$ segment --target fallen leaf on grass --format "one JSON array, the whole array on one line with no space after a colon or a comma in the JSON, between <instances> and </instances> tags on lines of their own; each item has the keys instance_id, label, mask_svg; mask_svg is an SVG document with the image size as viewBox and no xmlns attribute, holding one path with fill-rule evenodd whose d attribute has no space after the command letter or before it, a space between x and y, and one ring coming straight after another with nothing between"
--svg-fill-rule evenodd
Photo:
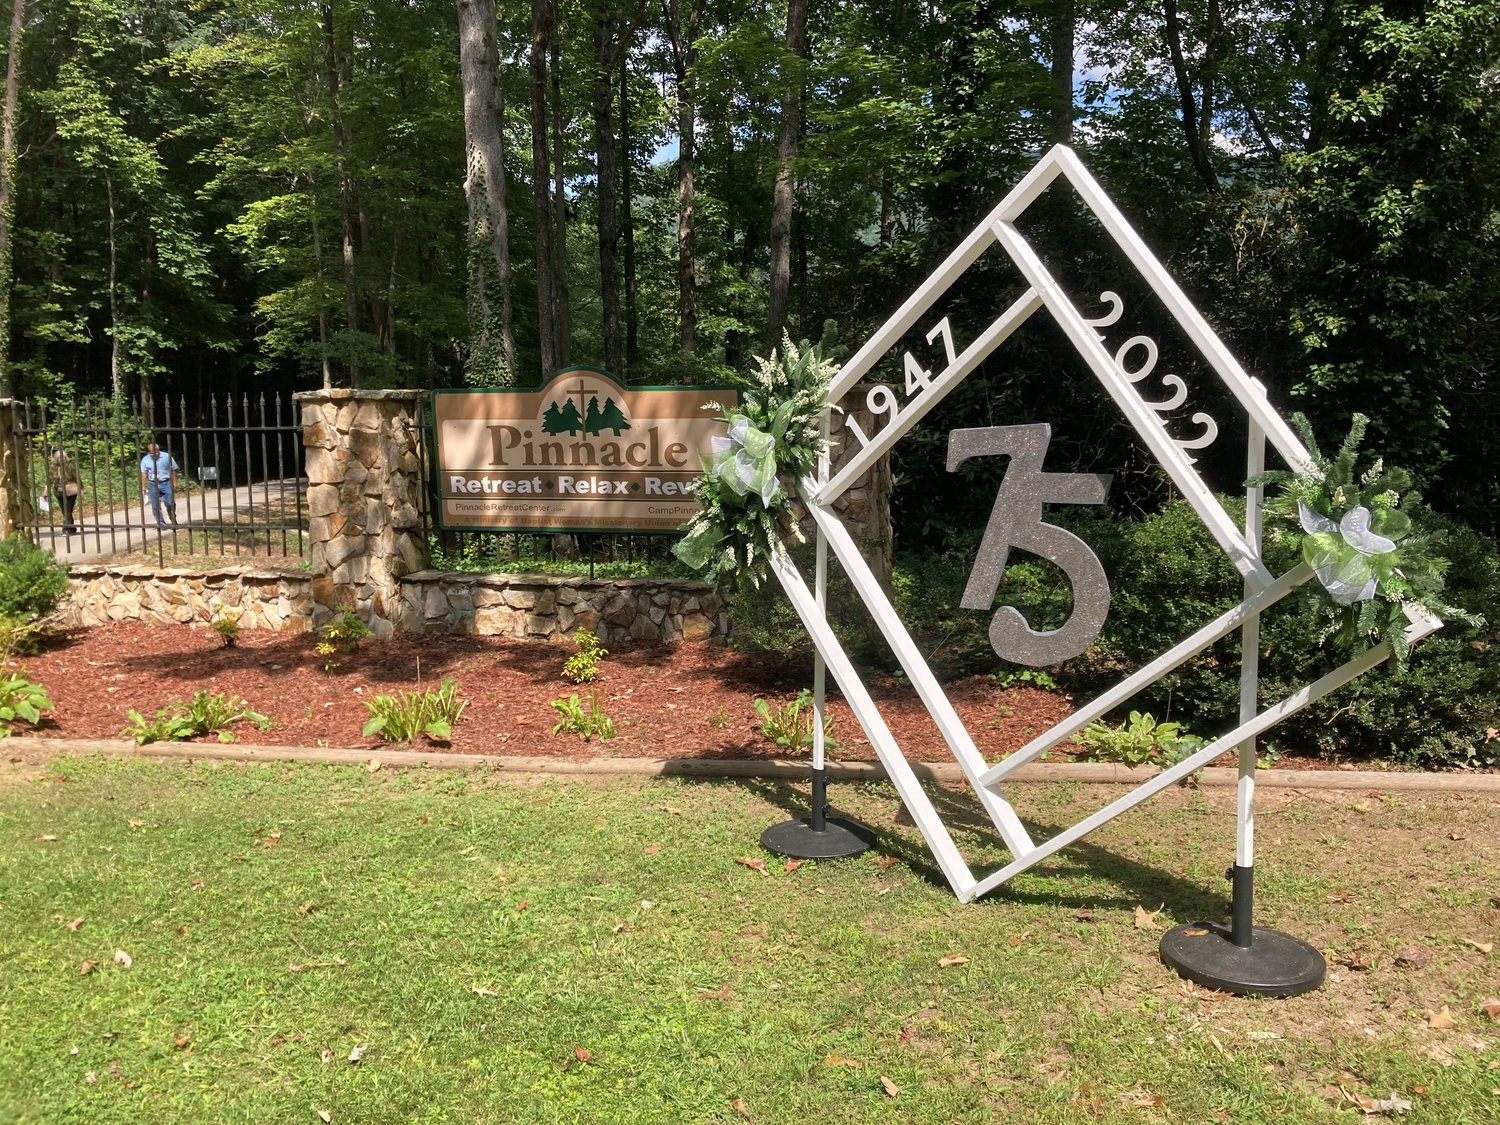
<instances>
[{"instance_id":1,"label":"fallen leaf on grass","mask_svg":"<svg viewBox=\"0 0 1500 1125\"><path fill-rule=\"evenodd\" d=\"M1420 947L1413 946L1402 949L1395 956L1395 960L1398 965L1405 965L1419 968L1424 966L1430 962L1432 956Z\"/></svg>"},{"instance_id":2,"label":"fallen leaf on grass","mask_svg":"<svg viewBox=\"0 0 1500 1125\"><path fill-rule=\"evenodd\" d=\"M98 1083L98 1076L97 1072L91 1070L85 1074L85 1082L91 1085Z\"/></svg>"},{"instance_id":3,"label":"fallen leaf on grass","mask_svg":"<svg viewBox=\"0 0 1500 1125\"><path fill-rule=\"evenodd\" d=\"M497 997L499 993L493 990L479 986L471 986L471 993L484 997Z\"/></svg>"},{"instance_id":4,"label":"fallen leaf on grass","mask_svg":"<svg viewBox=\"0 0 1500 1125\"><path fill-rule=\"evenodd\" d=\"M530 905L528 900L522 900L517 903L515 909L518 911L526 911Z\"/></svg>"},{"instance_id":5,"label":"fallen leaf on grass","mask_svg":"<svg viewBox=\"0 0 1500 1125\"><path fill-rule=\"evenodd\" d=\"M346 1060L352 1065L357 1065L362 1059L368 1048L368 1044L360 1044L352 1048Z\"/></svg>"},{"instance_id":6,"label":"fallen leaf on grass","mask_svg":"<svg viewBox=\"0 0 1500 1125\"><path fill-rule=\"evenodd\" d=\"M751 1119L747 1106L743 1098L735 1097L730 1104L732 1109L748 1120Z\"/></svg>"},{"instance_id":7,"label":"fallen leaf on grass","mask_svg":"<svg viewBox=\"0 0 1500 1125\"><path fill-rule=\"evenodd\" d=\"M66 928L72 932L76 932L83 926L85 919L79 916L66 923Z\"/></svg>"},{"instance_id":8,"label":"fallen leaf on grass","mask_svg":"<svg viewBox=\"0 0 1500 1125\"><path fill-rule=\"evenodd\" d=\"M1136 929L1145 929L1150 930L1159 929L1161 924L1157 922L1157 916L1164 911L1164 903L1154 912L1146 912L1142 905L1137 905L1134 912L1133 924Z\"/></svg>"},{"instance_id":9,"label":"fallen leaf on grass","mask_svg":"<svg viewBox=\"0 0 1500 1125\"><path fill-rule=\"evenodd\" d=\"M55 835L51 834L44 834L37 837L38 840L44 842L54 842L59 838Z\"/></svg>"},{"instance_id":10,"label":"fallen leaf on grass","mask_svg":"<svg viewBox=\"0 0 1500 1125\"><path fill-rule=\"evenodd\" d=\"M628 923L623 920L617 920L611 931L612 933L616 934L627 931L631 928Z\"/></svg>"},{"instance_id":11,"label":"fallen leaf on grass","mask_svg":"<svg viewBox=\"0 0 1500 1125\"><path fill-rule=\"evenodd\" d=\"M309 963L299 963L289 964L288 968L289 972L300 974L315 969L347 966L347 960L336 957L333 960Z\"/></svg>"},{"instance_id":12,"label":"fallen leaf on grass","mask_svg":"<svg viewBox=\"0 0 1500 1125\"><path fill-rule=\"evenodd\" d=\"M1500 1018L1500 998L1495 998L1491 997L1482 1001L1479 1008L1491 1019Z\"/></svg>"},{"instance_id":13,"label":"fallen leaf on grass","mask_svg":"<svg viewBox=\"0 0 1500 1125\"><path fill-rule=\"evenodd\" d=\"M846 1067L854 1069L863 1069L864 1063L857 1060L846 1058L833 1053L830 1053L825 1056L824 1065L828 1067Z\"/></svg>"},{"instance_id":14,"label":"fallen leaf on grass","mask_svg":"<svg viewBox=\"0 0 1500 1125\"><path fill-rule=\"evenodd\" d=\"M1427 1028L1441 1030L1454 1029L1457 1025L1447 1005L1443 1005L1440 1009L1427 1014Z\"/></svg>"},{"instance_id":15,"label":"fallen leaf on grass","mask_svg":"<svg viewBox=\"0 0 1500 1125\"><path fill-rule=\"evenodd\" d=\"M334 1057L334 1055L331 1049L325 1046L320 1050L320 1059L325 1064L331 1063Z\"/></svg>"},{"instance_id":16,"label":"fallen leaf on grass","mask_svg":"<svg viewBox=\"0 0 1500 1125\"><path fill-rule=\"evenodd\" d=\"M662 850L660 846L652 845L653 846L648 846L643 849L643 854L650 855L658 854Z\"/></svg>"},{"instance_id":17,"label":"fallen leaf on grass","mask_svg":"<svg viewBox=\"0 0 1500 1125\"><path fill-rule=\"evenodd\" d=\"M266 849L272 848L279 844L281 837L280 832L270 834L261 841L261 846Z\"/></svg>"},{"instance_id":18,"label":"fallen leaf on grass","mask_svg":"<svg viewBox=\"0 0 1500 1125\"><path fill-rule=\"evenodd\" d=\"M133 828L139 828L144 827L146 823L144 820L136 819L128 819L127 822L128 827Z\"/></svg>"},{"instance_id":19,"label":"fallen leaf on grass","mask_svg":"<svg viewBox=\"0 0 1500 1125\"><path fill-rule=\"evenodd\" d=\"M580 1062L588 1063L591 1059L591 1053L584 1047L578 1046L573 1049L574 1057Z\"/></svg>"},{"instance_id":20,"label":"fallen leaf on grass","mask_svg":"<svg viewBox=\"0 0 1500 1125\"><path fill-rule=\"evenodd\" d=\"M894 1099L898 1097L900 1093L900 1088L885 1075L880 1075L880 1081L885 1093L891 1098Z\"/></svg>"},{"instance_id":21,"label":"fallen leaf on grass","mask_svg":"<svg viewBox=\"0 0 1500 1125\"><path fill-rule=\"evenodd\" d=\"M79 975L84 976L88 975L96 969L99 963L97 960L88 959L81 962L79 969Z\"/></svg>"},{"instance_id":22,"label":"fallen leaf on grass","mask_svg":"<svg viewBox=\"0 0 1500 1125\"><path fill-rule=\"evenodd\" d=\"M1253 1041L1281 1040L1284 1037L1279 1033L1274 1031L1254 1030L1250 1030L1246 1032L1246 1038Z\"/></svg>"},{"instance_id":23,"label":"fallen leaf on grass","mask_svg":"<svg viewBox=\"0 0 1500 1125\"><path fill-rule=\"evenodd\" d=\"M938 962L939 967L948 967L965 964L969 963L970 959L962 954L953 954L940 958Z\"/></svg>"},{"instance_id":24,"label":"fallen leaf on grass","mask_svg":"<svg viewBox=\"0 0 1500 1125\"><path fill-rule=\"evenodd\" d=\"M196 891L204 888L205 884L204 880L199 879L193 881L190 885L190 890Z\"/></svg>"},{"instance_id":25,"label":"fallen leaf on grass","mask_svg":"<svg viewBox=\"0 0 1500 1125\"><path fill-rule=\"evenodd\" d=\"M769 875L764 859L759 857L737 857L734 862L756 871L764 876Z\"/></svg>"},{"instance_id":26,"label":"fallen leaf on grass","mask_svg":"<svg viewBox=\"0 0 1500 1125\"><path fill-rule=\"evenodd\" d=\"M1387 1098L1374 1098L1345 1091L1347 1097L1367 1115L1403 1115L1411 1111L1414 1105L1411 1101L1400 1098L1393 1090Z\"/></svg>"},{"instance_id":27,"label":"fallen leaf on grass","mask_svg":"<svg viewBox=\"0 0 1500 1125\"><path fill-rule=\"evenodd\" d=\"M875 865L880 872L884 873L901 862L899 858L891 856L879 856L874 859Z\"/></svg>"},{"instance_id":28,"label":"fallen leaf on grass","mask_svg":"<svg viewBox=\"0 0 1500 1125\"><path fill-rule=\"evenodd\" d=\"M1349 954L1343 963L1348 968L1354 971L1368 971L1374 967L1375 961L1367 951L1357 950Z\"/></svg>"},{"instance_id":29,"label":"fallen leaf on grass","mask_svg":"<svg viewBox=\"0 0 1500 1125\"><path fill-rule=\"evenodd\" d=\"M1090 908L1085 908L1075 912L1075 920L1082 923L1092 923L1096 921L1094 911Z\"/></svg>"},{"instance_id":30,"label":"fallen leaf on grass","mask_svg":"<svg viewBox=\"0 0 1500 1125\"><path fill-rule=\"evenodd\" d=\"M367 772L372 773L378 772L382 767L381 761L372 757L367 761L366 766Z\"/></svg>"},{"instance_id":31,"label":"fallen leaf on grass","mask_svg":"<svg viewBox=\"0 0 1500 1125\"><path fill-rule=\"evenodd\" d=\"M1013 948L1018 946L1027 940L1032 932L1028 930L1009 940L1009 946Z\"/></svg>"},{"instance_id":32,"label":"fallen leaf on grass","mask_svg":"<svg viewBox=\"0 0 1500 1125\"><path fill-rule=\"evenodd\" d=\"M1481 942L1470 939L1463 939L1464 943L1474 948L1484 954L1489 954L1493 952L1494 946L1494 942Z\"/></svg>"},{"instance_id":33,"label":"fallen leaf on grass","mask_svg":"<svg viewBox=\"0 0 1500 1125\"><path fill-rule=\"evenodd\" d=\"M698 1001L718 1000L727 1000L731 998L732 992L728 985L724 985L715 991L700 990L696 998Z\"/></svg>"},{"instance_id":34,"label":"fallen leaf on grass","mask_svg":"<svg viewBox=\"0 0 1500 1125\"><path fill-rule=\"evenodd\" d=\"M1127 1092L1120 1095L1124 1099L1132 1106L1142 1108L1161 1108L1165 1103L1164 1095L1135 1092Z\"/></svg>"},{"instance_id":35,"label":"fallen leaf on grass","mask_svg":"<svg viewBox=\"0 0 1500 1125\"><path fill-rule=\"evenodd\" d=\"M329 1111L325 1109L316 1109L315 1112L319 1119L327 1125L331 1122L331 1115Z\"/></svg>"},{"instance_id":36,"label":"fallen leaf on grass","mask_svg":"<svg viewBox=\"0 0 1500 1125\"><path fill-rule=\"evenodd\" d=\"M784 870L789 873L796 871L806 860L789 858L785 862Z\"/></svg>"},{"instance_id":37,"label":"fallen leaf on grass","mask_svg":"<svg viewBox=\"0 0 1500 1125\"><path fill-rule=\"evenodd\" d=\"M174 1036L174 1044L177 1049L182 1049L187 1046L191 1039L191 1032L185 1032L178 1035Z\"/></svg>"},{"instance_id":38,"label":"fallen leaf on grass","mask_svg":"<svg viewBox=\"0 0 1500 1125\"><path fill-rule=\"evenodd\" d=\"M115 949L112 960L116 963L128 969L133 963L133 958L125 951L121 949Z\"/></svg>"}]
</instances>

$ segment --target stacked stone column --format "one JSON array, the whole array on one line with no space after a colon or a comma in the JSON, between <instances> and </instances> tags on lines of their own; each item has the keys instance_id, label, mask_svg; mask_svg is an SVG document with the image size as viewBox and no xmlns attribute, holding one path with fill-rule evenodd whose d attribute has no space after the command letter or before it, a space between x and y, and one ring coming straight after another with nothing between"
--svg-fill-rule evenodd
<instances>
[{"instance_id":1,"label":"stacked stone column","mask_svg":"<svg viewBox=\"0 0 1500 1125\"><path fill-rule=\"evenodd\" d=\"M401 578L430 567L430 554L420 513L424 486L421 453L420 408L423 392L332 389L295 395L301 408L308 481L309 539L314 629L338 612L351 608L379 636L389 635L399 614Z\"/></svg>"}]
</instances>

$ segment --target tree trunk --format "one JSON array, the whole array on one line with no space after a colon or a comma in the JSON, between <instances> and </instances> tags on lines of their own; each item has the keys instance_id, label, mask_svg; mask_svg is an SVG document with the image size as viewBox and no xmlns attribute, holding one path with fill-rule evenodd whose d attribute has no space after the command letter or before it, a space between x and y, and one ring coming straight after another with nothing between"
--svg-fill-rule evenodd
<instances>
[{"instance_id":1,"label":"tree trunk","mask_svg":"<svg viewBox=\"0 0 1500 1125\"><path fill-rule=\"evenodd\" d=\"M786 53L783 58L776 173L769 233L770 262L769 271L769 296L765 345L767 357L779 346L785 329L790 282L791 230L794 190L794 163L801 129L802 93L807 53L807 0L789 0L785 38Z\"/></svg>"},{"instance_id":2,"label":"tree trunk","mask_svg":"<svg viewBox=\"0 0 1500 1125\"><path fill-rule=\"evenodd\" d=\"M12 197L16 156L15 125L25 0L13 0L13 12L9 38L3 119L3 138L0 142L0 397L15 397L15 385L11 374L9 340L10 334L10 293L13 274L12 262L11 227L13 208Z\"/></svg>"},{"instance_id":3,"label":"tree trunk","mask_svg":"<svg viewBox=\"0 0 1500 1125\"><path fill-rule=\"evenodd\" d=\"M321 7L324 41L325 67L328 75L332 126L335 143L336 166L340 181L340 202L346 326L348 337L345 359L351 387L359 387L360 381L358 362L354 352L358 321L357 284L355 270L354 231L354 185L347 168L346 151L347 146L341 110L340 91L340 74L335 43L334 11L332 3L323 3Z\"/></svg>"},{"instance_id":4,"label":"tree trunk","mask_svg":"<svg viewBox=\"0 0 1500 1125\"><path fill-rule=\"evenodd\" d=\"M679 147L678 170L678 270L679 292L679 350L683 359L694 357L697 316L694 229L695 120L696 115L695 84L696 43L702 14L703 0L685 0L688 7L685 23L681 7L683 0L667 0L667 28L676 79Z\"/></svg>"},{"instance_id":5,"label":"tree trunk","mask_svg":"<svg viewBox=\"0 0 1500 1125\"><path fill-rule=\"evenodd\" d=\"M624 273L625 370L620 374L626 379L639 360L639 323L637 309L637 280L635 258L631 140L629 122L629 58L621 66L620 89L620 149L622 154L621 169L621 224L622 266Z\"/></svg>"},{"instance_id":6,"label":"tree trunk","mask_svg":"<svg viewBox=\"0 0 1500 1125\"><path fill-rule=\"evenodd\" d=\"M553 142L552 160L555 173L554 204L555 211L554 232L555 244L554 267L554 290L557 366L566 368L570 361L571 334L567 256L567 205L565 189L565 165L563 149L563 120L564 108L561 89L561 35L558 29L556 0L552 0L551 18L550 71L552 107Z\"/></svg>"},{"instance_id":7,"label":"tree trunk","mask_svg":"<svg viewBox=\"0 0 1500 1125\"><path fill-rule=\"evenodd\" d=\"M309 180L309 204L314 257L315 289L317 304L319 347L324 391L332 388L332 377L328 338L326 294L318 212L318 204L315 181Z\"/></svg>"},{"instance_id":8,"label":"tree trunk","mask_svg":"<svg viewBox=\"0 0 1500 1125\"><path fill-rule=\"evenodd\" d=\"M1170 59L1178 90L1183 134L1195 169L1209 191L1216 192L1220 186L1209 155L1208 140L1211 128L1211 105L1207 98L1201 108L1197 103L1193 83L1187 71L1182 45L1181 28L1176 0L1164 0L1164 29ZM1211 69L1211 51L1216 38L1211 27L1203 66Z\"/></svg>"},{"instance_id":9,"label":"tree trunk","mask_svg":"<svg viewBox=\"0 0 1500 1125\"><path fill-rule=\"evenodd\" d=\"M529 62L530 80L530 109L532 140L532 175L538 315L539 352L543 379L558 369L553 286L553 243L549 194L550 168L547 131L547 52L551 32L551 6L549 0L532 0L532 42Z\"/></svg>"},{"instance_id":10,"label":"tree trunk","mask_svg":"<svg viewBox=\"0 0 1500 1125\"><path fill-rule=\"evenodd\" d=\"M116 216L111 175L107 166L104 170L108 216L108 301L111 325L111 342L110 365L112 394L116 404L125 401L127 392L121 367L120 332L117 292L117 259Z\"/></svg>"},{"instance_id":11,"label":"tree trunk","mask_svg":"<svg viewBox=\"0 0 1500 1125\"><path fill-rule=\"evenodd\" d=\"M1074 123L1074 65L1076 22L1076 0L1057 0L1051 28L1050 82L1052 97L1052 135L1055 143L1072 144Z\"/></svg>"},{"instance_id":12,"label":"tree trunk","mask_svg":"<svg viewBox=\"0 0 1500 1125\"><path fill-rule=\"evenodd\" d=\"M466 137L469 151L465 189L471 225L471 253L487 253L493 258L500 305L498 342L502 384L508 385L516 379L516 360L513 325L512 286L504 157L503 106L496 41L496 10L494 0L458 0L461 73ZM487 341L493 329L486 270L481 258L477 287L471 282L471 337L481 336ZM482 326L477 323L473 305L477 300Z\"/></svg>"},{"instance_id":13,"label":"tree trunk","mask_svg":"<svg viewBox=\"0 0 1500 1125\"><path fill-rule=\"evenodd\" d=\"M616 22L613 12L601 11L595 22L595 64L593 96L594 140L597 164L597 223L604 363L606 369L618 377L622 376L619 278L617 244L619 239L616 178L616 138L612 119L613 107L612 73L616 55L614 42Z\"/></svg>"}]
</instances>

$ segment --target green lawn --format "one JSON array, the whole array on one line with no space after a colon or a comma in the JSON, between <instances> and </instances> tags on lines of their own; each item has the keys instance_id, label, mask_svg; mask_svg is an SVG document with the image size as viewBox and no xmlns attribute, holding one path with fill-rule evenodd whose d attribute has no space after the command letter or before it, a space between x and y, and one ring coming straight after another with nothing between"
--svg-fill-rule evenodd
<instances>
[{"instance_id":1,"label":"green lawn","mask_svg":"<svg viewBox=\"0 0 1500 1125\"><path fill-rule=\"evenodd\" d=\"M1488 798L1273 794L1261 804L1261 921L1304 936L1331 954L1331 981L1316 994L1288 1001L1229 999L1178 982L1156 961L1156 932L1135 927L1137 904L1174 923L1217 908L1233 849L1232 793L1170 792L978 905L957 904L886 786L836 787L839 803L882 831L875 857L761 874L735 859L760 855L755 838L802 798L773 782L582 781L342 768L73 759L0 767L0 1122L248 1122L526 1121L921 1122L1354 1121L1362 1114L1338 1093L1413 1100L1412 1122L1500 1121L1500 1025L1480 1005L1500 992L1494 955L1480 951L1500 930L1500 803ZM1036 784L1013 789L1017 809L1041 832L1109 799L1110 789ZM977 867L1000 854L963 831L959 841ZM1434 1030L1425 1014L1446 1007L1456 1027ZM967 796L941 793L945 808L971 809Z\"/></svg>"}]
</instances>

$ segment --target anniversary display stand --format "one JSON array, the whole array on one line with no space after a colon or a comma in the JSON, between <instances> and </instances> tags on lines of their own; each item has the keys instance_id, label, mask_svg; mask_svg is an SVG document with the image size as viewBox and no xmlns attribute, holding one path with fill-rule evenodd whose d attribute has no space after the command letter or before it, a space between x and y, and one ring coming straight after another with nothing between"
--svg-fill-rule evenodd
<instances>
[{"instance_id":1,"label":"anniversary display stand","mask_svg":"<svg viewBox=\"0 0 1500 1125\"><path fill-rule=\"evenodd\" d=\"M1072 152L1060 146L1051 150L831 380L825 401L840 402L986 251L999 247L1021 273L1027 288L966 346L958 347L947 316L931 324L924 337L945 360L936 373L905 352L905 389L877 386L867 396L869 411L885 423L869 435L848 422L842 434L860 447L830 478L826 466L799 473L797 492L816 526L818 569L813 590L784 550L771 550L768 561L817 649L814 731L822 730L824 667L830 672L959 900L970 902L1230 751L1239 750L1238 816L1230 924L1200 922L1174 928L1161 941L1162 958L1185 977L1230 992L1291 995L1317 987L1326 971L1321 955L1304 941L1253 925L1255 742L1267 729L1375 666L1442 626L1422 605L1401 603L1403 631L1262 710L1258 700L1259 615L1315 577L1331 590L1333 563L1303 562L1278 577L1269 572L1261 551L1261 489L1249 486L1244 527L1238 526L1195 470L1192 454L1217 439L1218 423L1201 411L1181 420L1190 389L1176 374L1157 375L1167 397L1147 400L1137 386L1153 375L1159 351L1150 336L1131 335L1109 348L1107 331L1124 316L1124 301L1111 291L1098 295L1107 313L1085 318L1016 226L1022 215L1054 182L1072 187L1248 418L1247 471L1252 481L1262 473L1267 444L1298 474L1318 474L1316 459L1269 404L1263 387L1245 373ZM1047 311L1244 579L1245 599L996 765L986 762L832 508L838 497L1035 313ZM1239 721L1233 729L1051 838L1034 842L1002 791L1007 777L1235 630L1241 633L1242 671ZM949 441L949 470L971 457L1009 455L1010 461L961 604L990 608L1012 546L1045 557L1064 571L1073 587L1074 615L1060 630L1035 632L1014 608L997 608L989 632L997 654L1018 664L1051 664L1083 652L1097 635L1109 606L1108 582L1087 544L1042 519L1045 503L1098 503L1109 479L1043 471L1049 427L1031 424L953 431ZM972 872L828 622L824 562L830 548L922 701L1008 850L1011 861L980 877ZM828 828L821 742L815 744L813 816L768 830L766 846L787 853ZM1364 531L1345 516L1344 538L1353 544Z\"/></svg>"}]
</instances>

